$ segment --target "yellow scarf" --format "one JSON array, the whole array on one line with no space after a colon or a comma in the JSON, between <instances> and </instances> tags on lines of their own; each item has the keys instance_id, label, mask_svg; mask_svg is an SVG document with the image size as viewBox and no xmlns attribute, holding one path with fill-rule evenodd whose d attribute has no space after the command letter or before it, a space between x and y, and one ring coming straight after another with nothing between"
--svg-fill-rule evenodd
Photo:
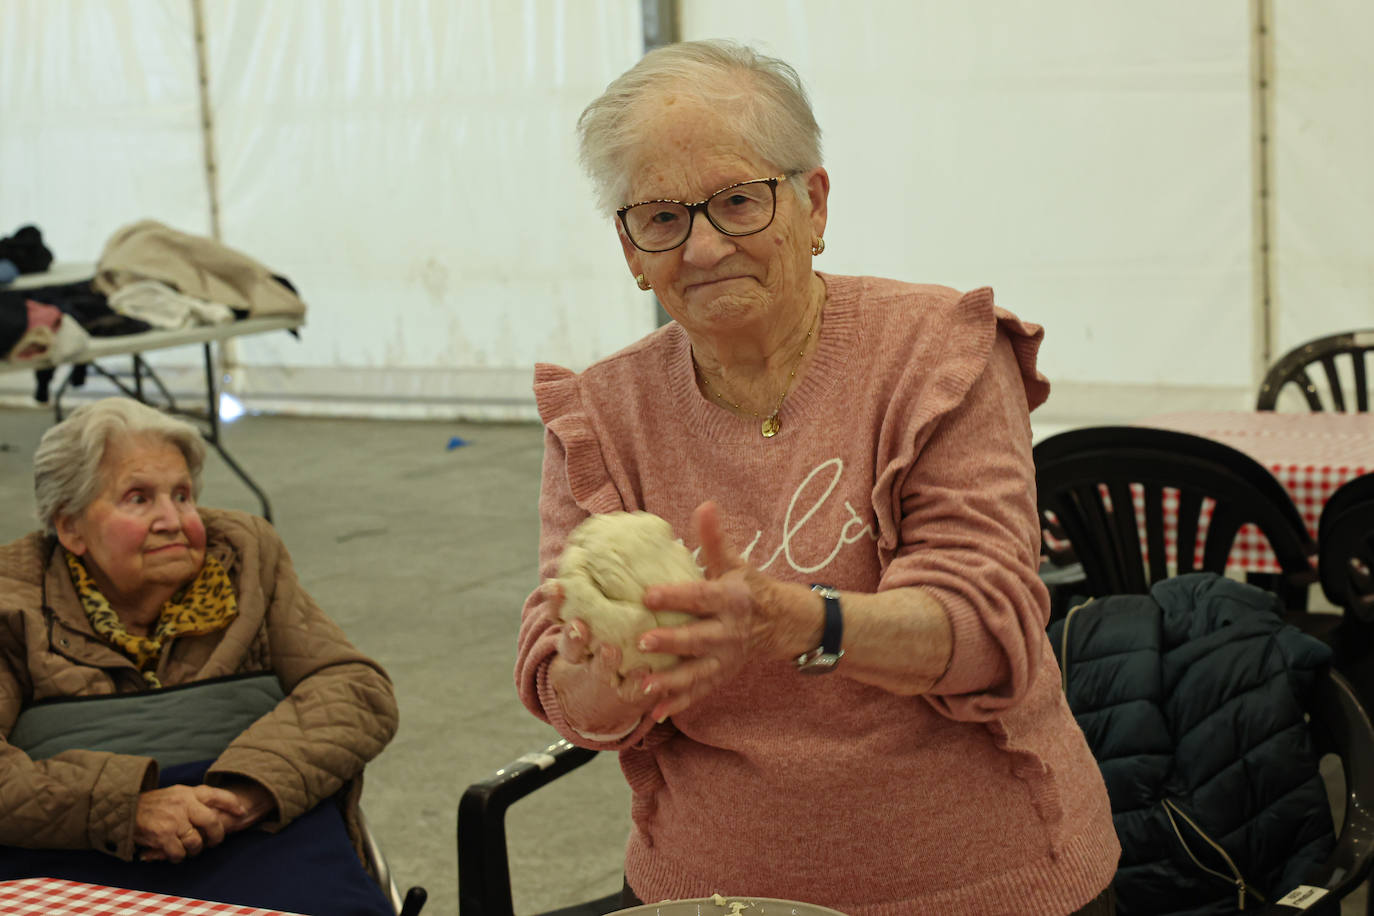
<instances>
[{"instance_id":1,"label":"yellow scarf","mask_svg":"<svg viewBox=\"0 0 1374 916\"><path fill-rule=\"evenodd\" d=\"M98 588L86 567L77 557L68 553L66 558L73 583L84 610L94 630L135 662L144 679L155 689L162 686L154 671L164 642L177 636L205 634L225 628L237 616L237 602L233 586L223 566L212 556L207 553L202 569L195 579L176 593L161 609L156 625L149 636L139 636L129 633L113 608Z\"/></svg>"}]
</instances>

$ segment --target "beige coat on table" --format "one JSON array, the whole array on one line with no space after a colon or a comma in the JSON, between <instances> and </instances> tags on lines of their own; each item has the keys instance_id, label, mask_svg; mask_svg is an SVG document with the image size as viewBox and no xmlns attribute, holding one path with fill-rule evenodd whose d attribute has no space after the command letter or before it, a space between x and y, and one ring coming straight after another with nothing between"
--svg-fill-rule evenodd
<instances>
[{"instance_id":1,"label":"beige coat on table","mask_svg":"<svg viewBox=\"0 0 1374 916\"><path fill-rule=\"evenodd\" d=\"M222 562L237 590L239 614L224 631L175 639L165 645L156 670L165 687L248 672L274 671L288 697L237 737L211 767L205 780L213 785L235 775L256 779L275 796L279 818L262 826L276 830L331 796L346 790L350 829L356 841L356 804L363 765L379 753L397 730L397 709L391 684L382 668L356 650L300 586L285 547L268 521L236 511L200 510L207 529L207 550ZM94 634L69 578L62 548L39 532L0 547L0 739L9 735L22 708L46 698L138 692L149 689L131 660ZM157 763L149 758L90 751L69 751L39 762L0 740L0 844L37 848L97 849L128 860L136 853L133 837L138 794L157 785Z\"/></svg>"},{"instance_id":2,"label":"beige coat on table","mask_svg":"<svg viewBox=\"0 0 1374 916\"><path fill-rule=\"evenodd\" d=\"M108 239L100 258L93 284L96 290L109 296L129 284L148 279L160 281L187 295L247 312L249 317L284 316L304 316L305 303L293 292L274 278L271 270L247 255L212 239L181 232L152 220L144 220L120 228Z\"/></svg>"}]
</instances>

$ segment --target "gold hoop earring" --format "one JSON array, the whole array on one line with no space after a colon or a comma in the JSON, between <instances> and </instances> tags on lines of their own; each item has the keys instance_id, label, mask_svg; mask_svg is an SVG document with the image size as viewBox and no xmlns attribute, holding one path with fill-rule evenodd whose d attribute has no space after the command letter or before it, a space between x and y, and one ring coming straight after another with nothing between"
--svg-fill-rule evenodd
<instances>
[{"instance_id":1,"label":"gold hoop earring","mask_svg":"<svg viewBox=\"0 0 1374 916\"><path fill-rule=\"evenodd\" d=\"M825 248L825 240L821 237L815 237L810 250L813 256L818 256L824 252Z\"/></svg>"},{"instance_id":2,"label":"gold hoop earring","mask_svg":"<svg viewBox=\"0 0 1374 916\"><path fill-rule=\"evenodd\" d=\"M650 283L646 279L644 274L641 273L635 276L635 280L639 289L644 291L648 291L652 288Z\"/></svg>"}]
</instances>

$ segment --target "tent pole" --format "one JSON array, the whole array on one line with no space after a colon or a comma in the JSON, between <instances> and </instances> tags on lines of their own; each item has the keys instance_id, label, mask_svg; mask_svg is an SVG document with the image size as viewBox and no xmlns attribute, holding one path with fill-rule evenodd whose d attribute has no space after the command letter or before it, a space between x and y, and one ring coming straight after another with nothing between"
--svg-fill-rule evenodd
<instances>
[{"instance_id":1,"label":"tent pole","mask_svg":"<svg viewBox=\"0 0 1374 916\"><path fill-rule=\"evenodd\" d=\"M1256 387L1274 358L1275 322L1274 296L1273 229L1274 194L1272 168L1273 22L1273 0L1251 0L1251 34L1252 156L1254 273L1253 284L1255 299L1252 327L1253 353L1253 382Z\"/></svg>"},{"instance_id":2,"label":"tent pole","mask_svg":"<svg viewBox=\"0 0 1374 916\"><path fill-rule=\"evenodd\" d=\"M655 49L681 40L680 15L679 0L641 0L644 52L647 53ZM672 320L655 294L654 299L657 325L662 326Z\"/></svg>"},{"instance_id":3,"label":"tent pole","mask_svg":"<svg viewBox=\"0 0 1374 916\"><path fill-rule=\"evenodd\" d=\"M681 41L679 0L641 0L644 48L646 53L659 47Z\"/></svg>"},{"instance_id":4,"label":"tent pole","mask_svg":"<svg viewBox=\"0 0 1374 916\"><path fill-rule=\"evenodd\" d=\"M215 151L213 113L209 90L208 60L203 0L191 0L197 66L198 90L204 164L208 196L211 237L218 242L222 241L220 216L218 171ZM231 340L218 343L219 357L220 391L236 388L234 371L237 367L237 348ZM211 405L216 411L219 405Z\"/></svg>"},{"instance_id":5,"label":"tent pole","mask_svg":"<svg viewBox=\"0 0 1374 916\"><path fill-rule=\"evenodd\" d=\"M209 84L203 0L191 0L194 28L194 36L197 62L199 101L201 119L203 154L209 202L211 238L221 242L221 236L218 179L215 151L213 118L209 92Z\"/></svg>"}]
</instances>

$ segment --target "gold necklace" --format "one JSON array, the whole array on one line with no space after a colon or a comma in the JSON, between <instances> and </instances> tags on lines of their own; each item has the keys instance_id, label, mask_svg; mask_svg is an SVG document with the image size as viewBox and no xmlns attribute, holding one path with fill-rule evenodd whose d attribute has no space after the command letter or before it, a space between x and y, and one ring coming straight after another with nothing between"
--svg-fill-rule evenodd
<instances>
[{"instance_id":1,"label":"gold necklace","mask_svg":"<svg viewBox=\"0 0 1374 916\"><path fill-rule=\"evenodd\" d=\"M751 409L745 408L740 404L731 401L716 390L693 359L694 367L711 395L740 412L748 413L761 421L761 435L766 438L773 438L781 429L779 414L782 406L790 390L819 318L821 310L818 309L803 340L802 346L794 361L786 383L773 411L766 417Z\"/></svg>"}]
</instances>

